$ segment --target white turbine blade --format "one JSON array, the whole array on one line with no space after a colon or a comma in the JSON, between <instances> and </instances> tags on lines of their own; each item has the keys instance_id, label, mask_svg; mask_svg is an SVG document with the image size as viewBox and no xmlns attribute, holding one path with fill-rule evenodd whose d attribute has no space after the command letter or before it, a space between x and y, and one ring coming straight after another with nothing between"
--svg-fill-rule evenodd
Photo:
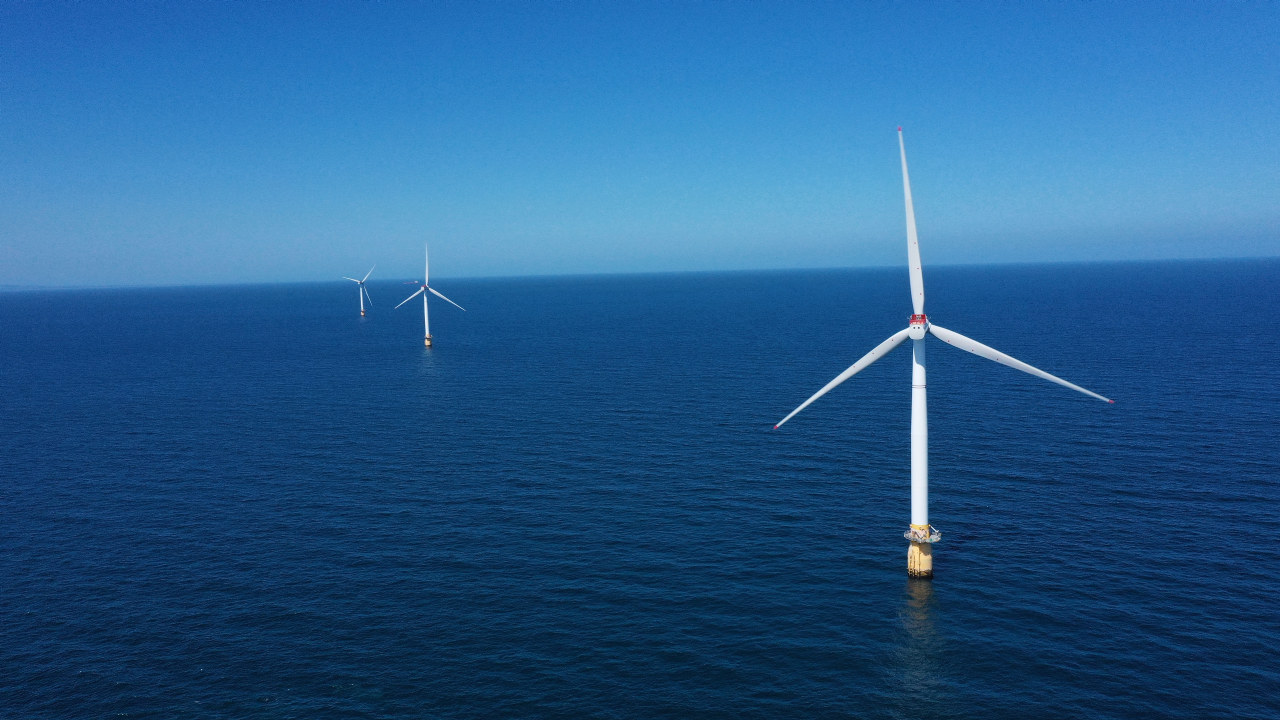
<instances>
[{"instance_id":1,"label":"white turbine blade","mask_svg":"<svg viewBox=\"0 0 1280 720\"><path fill-rule=\"evenodd\" d=\"M903 329L877 346L818 391L774 426L775 430L791 418L822 396L846 380L875 362L907 338L909 330Z\"/></svg>"},{"instance_id":2,"label":"white turbine blade","mask_svg":"<svg viewBox=\"0 0 1280 720\"><path fill-rule=\"evenodd\" d=\"M990 347L959 334L936 325L930 324L928 330L944 342L971 353L1055 383L1059 384L1108 403L1115 401L1057 377L1002 353Z\"/></svg>"},{"instance_id":3,"label":"white turbine blade","mask_svg":"<svg viewBox=\"0 0 1280 720\"><path fill-rule=\"evenodd\" d=\"M418 295L424 292L426 288L425 286L418 289L418 290L403 301L392 309L397 309Z\"/></svg>"},{"instance_id":4,"label":"white turbine blade","mask_svg":"<svg viewBox=\"0 0 1280 720\"><path fill-rule=\"evenodd\" d=\"M343 279L347 279L352 281L354 282L361 283L362 281L354 279L349 277L343 276Z\"/></svg>"},{"instance_id":5,"label":"white turbine blade","mask_svg":"<svg viewBox=\"0 0 1280 720\"><path fill-rule=\"evenodd\" d=\"M924 314L924 295L921 262L913 203L910 187L907 162L901 126L898 130L904 188L910 282L910 287L914 312L916 314Z\"/></svg>"},{"instance_id":6,"label":"white turbine blade","mask_svg":"<svg viewBox=\"0 0 1280 720\"><path fill-rule=\"evenodd\" d=\"M376 268L376 262L375 264L366 275L363 279L358 282L364 283L371 274L374 268Z\"/></svg>"},{"instance_id":7,"label":"white turbine blade","mask_svg":"<svg viewBox=\"0 0 1280 720\"><path fill-rule=\"evenodd\" d=\"M370 296L363 284L362 283L360 288L363 292L365 297L369 303L371 307L373 303Z\"/></svg>"},{"instance_id":8,"label":"white turbine blade","mask_svg":"<svg viewBox=\"0 0 1280 720\"><path fill-rule=\"evenodd\" d=\"M428 287L427 289L432 293L457 307L465 312L465 308L463 308L459 305L441 294L437 291L433 289Z\"/></svg>"},{"instance_id":9,"label":"white turbine blade","mask_svg":"<svg viewBox=\"0 0 1280 720\"><path fill-rule=\"evenodd\" d=\"M429 285L429 257L428 248L426 244L424 244L424 285Z\"/></svg>"}]
</instances>

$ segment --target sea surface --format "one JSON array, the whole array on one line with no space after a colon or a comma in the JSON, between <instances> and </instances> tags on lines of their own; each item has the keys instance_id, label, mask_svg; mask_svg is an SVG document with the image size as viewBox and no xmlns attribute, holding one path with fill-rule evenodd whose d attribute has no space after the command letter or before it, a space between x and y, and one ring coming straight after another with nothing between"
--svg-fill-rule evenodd
<instances>
[{"instance_id":1,"label":"sea surface","mask_svg":"<svg viewBox=\"0 0 1280 720\"><path fill-rule=\"evenodd\" d=\"M931 268L925 275L930 320L1116 400L1113 406L929 340L930 519L941 532L933 581L908 580L910 347L901 347L775 431L772 425L873 346L905 326L911 311L905 269L445 280L437 288L468 310L432 303L433 348L424 349L419 301L392 309L412 288L387 277L369 280L374 306L362 320L352 283L0 293L0 718L1280 718L1280 260Z\"/></svg>"}]
</instances>

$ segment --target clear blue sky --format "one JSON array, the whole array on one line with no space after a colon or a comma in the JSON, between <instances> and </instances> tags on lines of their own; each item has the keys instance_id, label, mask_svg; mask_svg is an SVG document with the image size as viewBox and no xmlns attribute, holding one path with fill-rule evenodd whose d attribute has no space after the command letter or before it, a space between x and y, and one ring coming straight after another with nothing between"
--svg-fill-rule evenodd
<instances>
[{"instance_id":1,"label":"clear blue sky","mask_svg":"<svg viewBox=\"0 0 1280 720\"><path fill-rule=\"evenodd\" d=\"M0 285L129 285L327 280L379 267L374 279L420 274L422 243L431 242L433 277L905 264L904 224L895 128L904 125L925 264L1280 255L1280 6L1273 2L1127 3L841 3L697 2L75 3L7 2L0 5Z\"/></svg>"}]
</instances>

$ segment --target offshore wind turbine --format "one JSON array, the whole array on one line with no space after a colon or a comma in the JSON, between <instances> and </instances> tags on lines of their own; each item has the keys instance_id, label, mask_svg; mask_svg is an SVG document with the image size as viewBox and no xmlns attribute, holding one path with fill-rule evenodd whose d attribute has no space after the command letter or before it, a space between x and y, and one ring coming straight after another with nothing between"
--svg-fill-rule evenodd
<instances>
[{"instance_id":1,"label":"offshore wind turbine","mask_svg":"<svg viewBox=\"0 0 1280 720\"><path fill-rule=\"evenodd\" d=\"M424 245L424 280L418 290L396 306L396 310L419 294L423 294L424 326L424 344L427 348L432 346L432 337L429 330L429 322L427 296L428 292L437 296L464 311L465 309L429 286L429 257Z\"/></svg>"},{"instance_id":2,"label":"offshore wind turbine","mask_svg":"<svg viewBox=\"0 0 1280 720\"><path fill-rule=\"evenodd\" d=\"M363 317L367 316L364 304L365 299L368 298L370 306L372 305L371 296L370 298L365 287L365 282L376 266L376 262L363 279L357 280L354 278L343 276L344 279L350 280L358 284L358 291L360 299L360 315Z\"/></svg>"},{"instance_id":3,"label":"offshore wind turbine","mask_svg":"<svg viewBox=\"0 0 1280 720\"><path fill-rule=\"evenodd\" d=\"M930 525L928 515L928 487L925 337L928 332L948 344L974 354L1064 386L1108 403L1114 401L1015 359L981 343L931 323L924 313L924 292L920 254L902 130L899 126L898 133L904 188L910 286L913 310L908 327L885 340L831 381L775 425L775 430L823 395L875 362L908 338L913 341L910 465L911 471L911 522L904 537L910 541L908 556L908 574L913 577L928 578L933 577L931 545L940 539L940 534Z\"/></svg>"}]
</instances>

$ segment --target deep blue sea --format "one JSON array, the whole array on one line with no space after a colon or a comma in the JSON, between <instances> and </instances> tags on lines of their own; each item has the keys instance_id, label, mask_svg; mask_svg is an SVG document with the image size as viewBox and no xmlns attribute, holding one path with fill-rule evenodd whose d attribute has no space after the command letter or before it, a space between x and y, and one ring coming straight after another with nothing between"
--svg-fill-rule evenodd
<instances>
[{"instance_id":1,"label":"deep blue sea","mask_svg":"<svg viewBox=\"0 0 1280 720\"><path fill-rule=\"evenodd\" d=\"M439 289L468 310L432 303L433 349L422 348L420 305L391 308L413 289L374 275L370 317L361 319L352 283L1 293L0 308L0 718L1280 718L1280 339L1280 260L925 268L930 320L1117 400L1110 405L929 340L931 521L942 532L932 581L908 580L910 349L902 346L774 432L771 425L863 354L909 321L906 269L439 280Z\"/></svg>"}]
</instances>

